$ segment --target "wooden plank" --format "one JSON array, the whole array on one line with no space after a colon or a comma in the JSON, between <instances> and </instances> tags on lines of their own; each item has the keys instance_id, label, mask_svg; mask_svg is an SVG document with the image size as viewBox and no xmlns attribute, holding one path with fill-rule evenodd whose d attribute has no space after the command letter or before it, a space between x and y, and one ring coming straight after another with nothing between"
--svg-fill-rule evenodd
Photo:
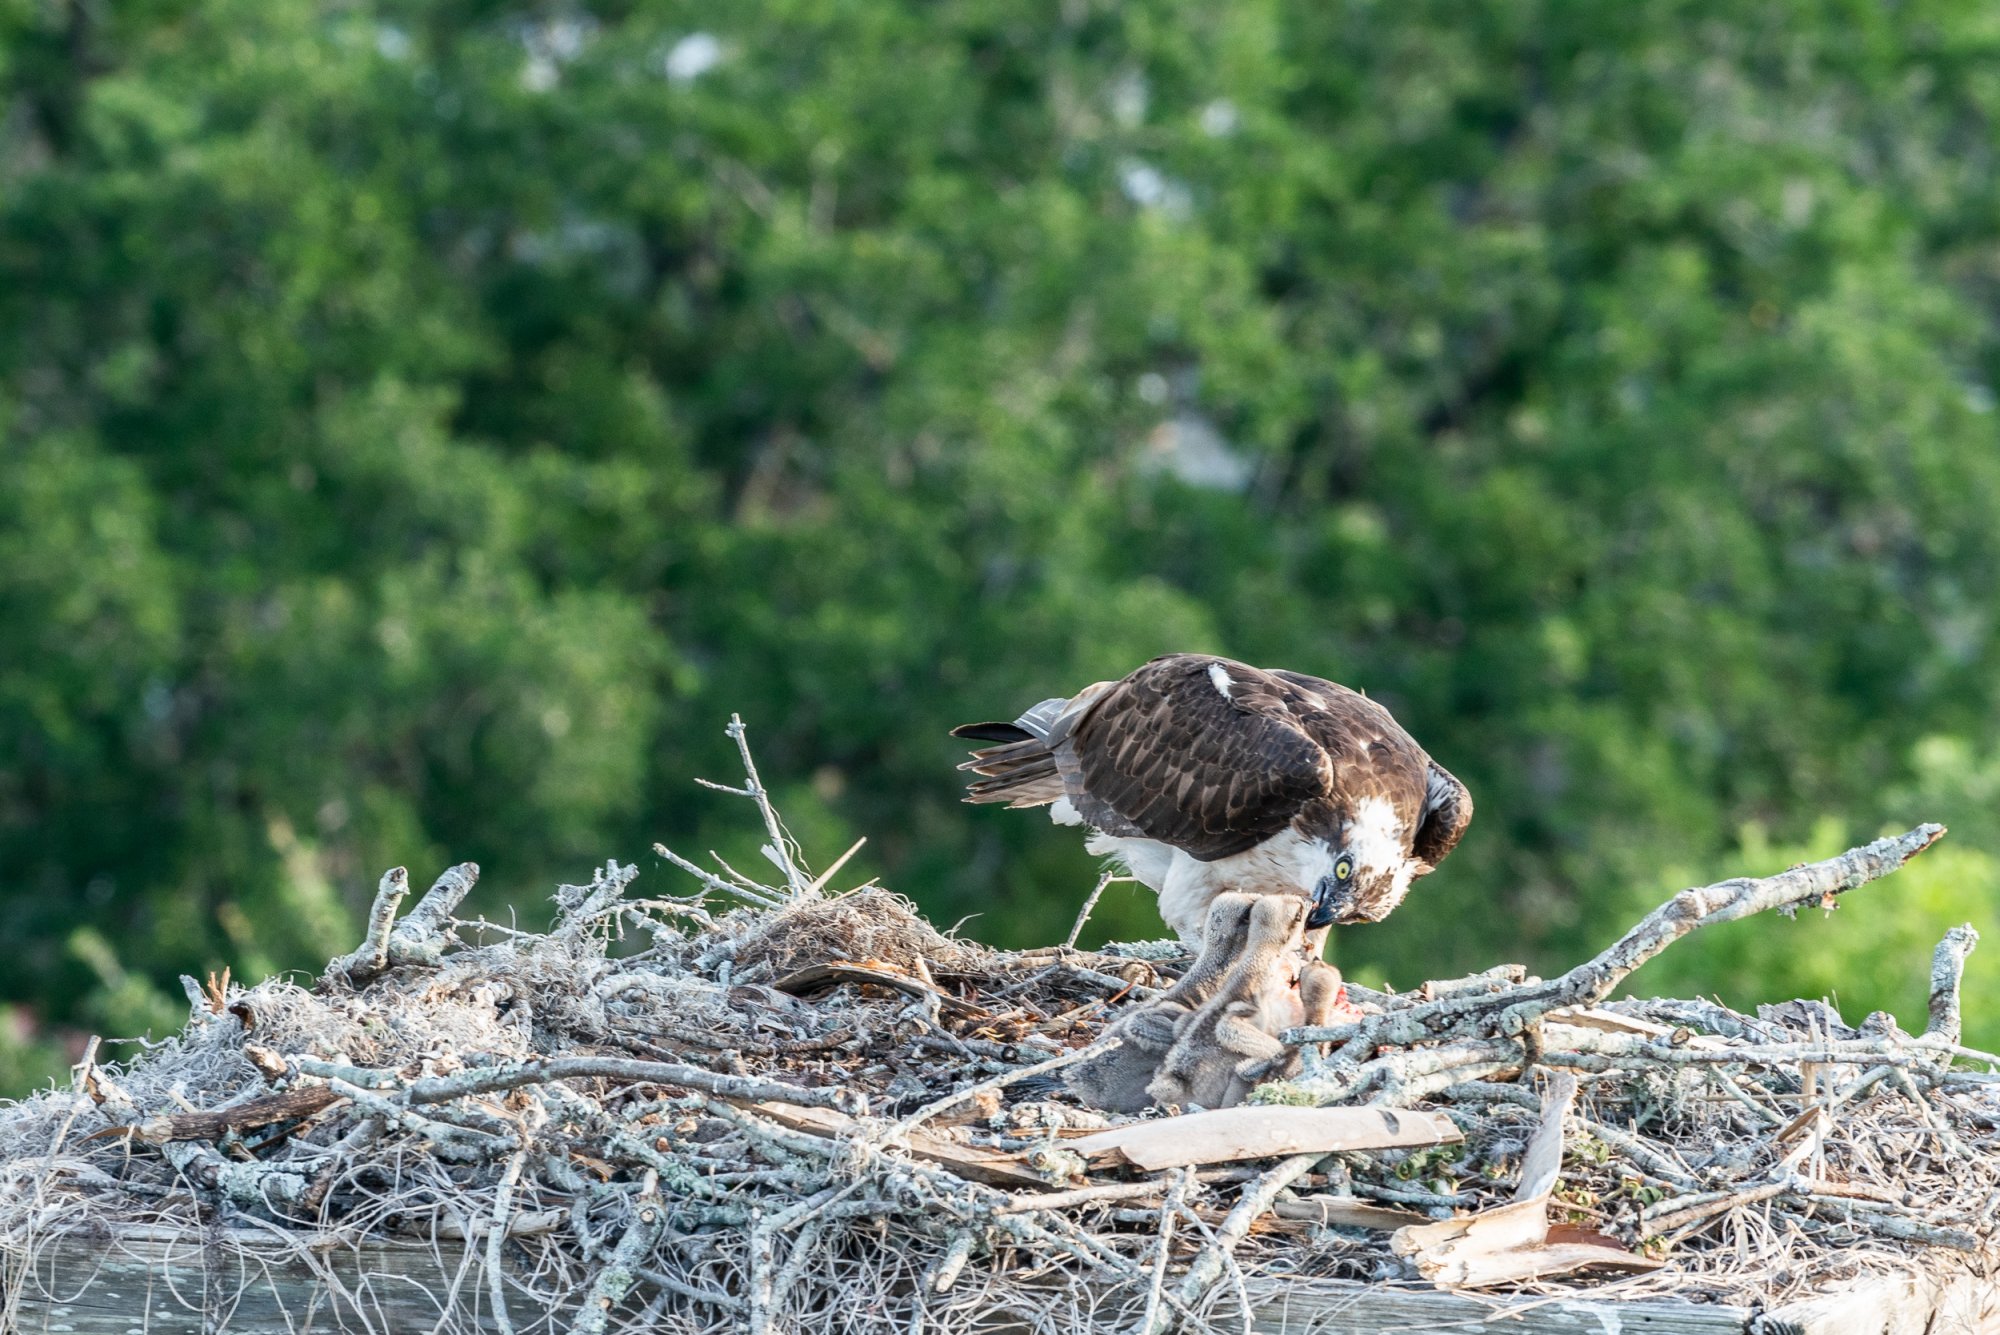
<instances>
[{"instance_id":1,"label":"wooden plank","mask_svg":"<svg viewBox=\"0 0 2000 1335\"><path fill-rule=\"evenodd\" d=\"M464 1250L382 1242L326 1245L308 1262L263 1260L273 1241L263 1230L221 1230L176 1237L145 1233L113 1239L73 1235L43 1240L30 1267L17 1251L0 1252L0 1330L27 1335L256 1335L282 1331L398 1333L431 1331L448 1305L455 1314L446 1331L498 1332L489 1310L482 1249ZM1484 1298L1419 1287L1306 1280L1252 1285L1253 1331L1263 1335L1409 1335L1429 1331L1484 1335L1860 1335L2000 1335L2000 1285L1962 1274L1955 1278L1879 1279L1760 1314L1738 1306L1592 1299L1586 1290L1562 1299ZM518 1335L549 1335L569 1329L572 1309L549 1310L518 1289L510 1289L509 1314Z\"/></svg>"},{"instance_id":2,"label":"wooden plank","mask_svg":"<svg viewBox=\"0 0 2000 1335\"><path fill-rule=\"evenodd\" d=\"M1144 1171L1309 1152L1423 1146L1457 1142L1463 1138L1455 1125L1444 1116L1422 1112L1351 1107L1243 1106L1133 1123L1067 1141L1063 1147L1089 1158L1127 1163Z\"/></svg>"},{"instance_id":3,"label":"wooden plank","mask_svg":"<svg viewBox=\"0 0 2000 1335\"><path fill-rule=\"evenodd\" d=\"M173 1240L156 1236L113 1240L73 1236L50 1240L38 1253L28 1275L18 1254L4 1256L5 1330L23 1335L255 1335L286 1331L394 1333L431 1331L448 1303L456 1315L446 1330L498 1332L488 1307L483 1262L478 1254L382 1243L327 1247L309 1264L260 1261L254 1250L271 1246L268 1233L245 1230ZM1747 1335L1750 1311L1740 1308L1663 1303L1481 1301L1431 1290L1303 1280L1253 1291L1254 1331L1267 1335L1377 1335L1384 1331L1491 1332L1495 1335ZM516 1290L508 1312L518 1335L548 1335L569 1329L571 1310L547 1310Z\"/></svg>"},{"instance_id":4,"label":"wooden plank","mask_svg":"<svg viewBox=\"0 0 2000 1335\"><path fill-rule=\"evenodd\" d=\"M1421 1332L1449 1332L1453 1335L1720 1335L1746 1335L1751 1330L1752 1308L1657 1301L1631 1302L1590 1300L1587 1296L1559 1299L1484 1299L1430 1289L1303 1279L1277 1291L1261 1285L1252 1291L1253 1331L1260 1335L1415 1335Z\"/></svg>"},{"instance_id":5,"label":"wooden plank","mask_svg":"<svg viewBox=\"0 0 2000 1335\"><path fill-rule=\"evenodd\" d=\"M17 1335L261 1335L276 1332L425 1332L437 1327L447 1307L455 1314L446 1331L500 1331L491 1316L482 1251L451 1250L448 1262L429 1246L374 1242L318 1248L309 1260L272 1261L272 1235L258 1230L193 1232L180 1239L144 1234L113 1239L71 1235L45 1240L28 1259L12 1249L0 1255L0 1328ZM570 1309L554 1310L510 1285L509 1315L518 1335L546 1335L569 1327Z\"/></svg>"}]
</instances>

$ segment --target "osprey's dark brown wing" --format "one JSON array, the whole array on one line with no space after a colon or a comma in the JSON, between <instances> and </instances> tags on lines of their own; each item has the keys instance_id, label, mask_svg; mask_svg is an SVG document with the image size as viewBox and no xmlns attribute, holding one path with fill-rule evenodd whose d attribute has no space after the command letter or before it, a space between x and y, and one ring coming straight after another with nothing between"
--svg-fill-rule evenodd
<instances>
[{"instance_id":1,"label":"osprey's dark brown wing","mask_svg":"<svg viewBox=\"0 0 2000 1335\"><path fill-rule=\"evenodd\" d=\"M1413 853L1434 868L1455 847L1472 818L1473 804L1468 791L1463 784L1434 761L1430 761L1423 818L1414 836Z\"/></svg>"},{"instance_id":2,"label":"osprey's dark brown wing","mask_svg":"<svg viewBox=\"0 0 2000 1335\"><path fill-rule=\"evenodd\" d=\"M1151 661L1104 692L1051 736L1074 805L1085 821L1113 835L1138 835L1168 843L1205 862L1245 851L1286 828L1303 805L1326 796L1331 776L1325 751L1297 725L1282 696L1282 684L1258 669L1205 655L1173 655Z\"/></svg>"},{"instance_id":3,"label":"osprey's dark brown wing","mask_svg":"<svg viewBox=\"0 0 2000 1335\"><path fill-rule=\"evenodd\" d=\"M1346 807L1373 796L1387 802L1413 828L1425 789L1428 757L1384 707L1356 690L1322 679L1288 671L1274 671L1290 708L1304 730L1328 753L1333 777L1332 792Z\"/></svg>"},{"instance_id":4,"label":"osprey's dark brown wing","mask_svg":"<svg viewBox=\"0 0 2000 1335\"><path fill-rule=\"evenodd\" d=\"M1334 768L1335 788L1346 799L1375 794L1391 801L1399 812L1414 812L1411 853L1433 868L1454 848L1472 818L1473 803L1464 785L1427 755L1381 705L1344 686L1300 673L1278 671L1271 673L1308 700L1318 700L1321 710L1293 705L1308 732L1328 751Z\"/></svg>"}]
</instances>

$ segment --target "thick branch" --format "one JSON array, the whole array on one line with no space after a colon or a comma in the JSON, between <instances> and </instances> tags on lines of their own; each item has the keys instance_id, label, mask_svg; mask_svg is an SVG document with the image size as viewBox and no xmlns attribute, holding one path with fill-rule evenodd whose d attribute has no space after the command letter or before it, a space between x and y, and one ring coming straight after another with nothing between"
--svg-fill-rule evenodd
<instances>
[{"instance_id":1,"label":"thick branch","mask_svg":"<svg viewBox=\"0 0 2000 1335\"><path fill-rule=\"evenodd\" d=\"M388 967L390 935L397 909L408 892L408 876L406 868L392 867L382 876L370 913L366 937L358 950L329 962L325 977L343 979L349 986L358 986L384 971Z\"/></svg>"},{"instance_id":2,"label":"thick branch","mask_svg":"<svg viewBox=\"0 0 2000 1335\"><path fill-rule=\"evenodd\" d=\"M448 940L448 925L454 913L476 883L479 873L478 864L466 862L446 870L417 904L391 932L388 941L388 960L395 965L436 965Z\"/></svg>"},{"instance_id":3,"label":"thick branch","mask_svg":"<svg viewBox=\"0 0 2000 1335\"><path fill-rule=\"evenodd\" d=\"M484 1162L519 1149L518 1137L432 1120L398 1105L392 1097L371 1091L339 1077L327 1077L328 1085L335 1093L352 1101L358 1108L429 1142L436 1157L451 1162Z\"/></svg>"},{"instance_id":4,"label":"thick branch","mask_svg":"<svg viewBox=\"0 0 2000 1335\"><path fill-rule=\"evenodd\" d=\"M697 1090L725 1097L856 1111L856 1092L839 1088L808 1088L773 1080L722 1074L682 1064L603 1057L571 1057L540 1059L462 1071L452 1075L415 1080L408 1086L405 1097L410 1104L438 1103L464 1096L574 1078L602 1078L634 1083L653 1083Z\"/></svg>"},{"instance_id":5,"label":"thick branch","mask_svg":"<svg viewBox=\"0 0 2000 1335\"><path fill-rule=\"evenodd\" d=\"M1979 933L1968 923L1950 928L1935 950L1931 972L1926 1035L1956 1045L1961 1037L1960 987L1967 957L1979 940Z\"/></svg>"},{"instance_id":6,"label":"thick branch","mask_svg":"<svg viewBox=\"0 0 2000 1335\"><path fill-rule=\"evenodd\" d=\"M1766 878L1740 878L1681 892L1595 958L1542 986L1554 995L1528 998L1511 1004L1501 1018L1502 1032L1518 1033L1527 1021L1565 1005L1591 1005L1606 998L1628 975L1694 929L1777 909L1793 908L1815 902L1830 908L1838 895L1896 871L1946 833L1942 825L1928 823L1899 836L1881 839L1821 862L1801 865Z\"/></svg>"},{"instance_id":7,"label":"thick branch","mask_svg":"<svg viewBox=\"0 0 2000 1335\"><path fill-rule=\"evenodd\" d=\"M1238 1203L1224 1220L1213 1239L1192 1262L1179 1288L1178 1296L1182 1304L1193 1307L1220 1277L1233 1250L1250 1231L1256 1220L1267 1212L1278 1195L1326 1156L1318 1151L1293 1156L1282 1161L1245 1189Z\"/></svg>"},{"instance_id":8,"label":"thick branch","mask_svg":"<svg viewBox=\"0 0 2000 1335\"><path fill-rule=\"evenodd\" d=\"M232 1131L240 1132L273 1124L308 1118L332 1105L340 1097L326 1085L312 1085L256 1098L219 1110L177 1114L141 1122L136 1129L138 1139L151 1143L174 1141L215 1141Z\"/></svg>"},{"instance_id":9,"label":"thick branch","mask_svg":"<svg viewBox=\"0 0 2000 1335\"><path fill-rule=\"evenodd\" d=\"M1814 902L1830 905L1837 895L1892 873L1943 835L1945 827L1928 823L1899 836L1885 838L1818 863L1804 864L1766 878L1739 878L1681 892L1655 910L1598 956L1552 980L1512 987L1493 995L1451 996L1353 1024L1299 1027L1284 1032L1285 1042L1340 1042L1348 1059L1361 1058L1378 1046L1417 1043L1451 1030L1463 1031L1465 1018L1512 1036L1549 1011L1601 1001L1635 970L1694 929L1774 909L1792 908Z\"/></svg>"},{"instance_id":10,"label":"thick branch","mask_svg":"<svg viewBox=\"0 0 2000 1335\"><path fill-rule=\"evenodd\" d=\"M960 1089L925 1106L884 1130L883 1137L887 1140L906 1133L925 1121L986 1091L995 1090L1028 1078L1047 1074L1120 1047L1124 1040L1118 1036L1103 1037L1085 1047L1066 1052L1037 1064L1008 1071Z\"/></svg>"},{"instance_id":11,"label":"thick branch","mask_svg":"<svg viewBox=\"0 0 2000 1335\"><path fill-rule=\"evenodd\" d=\"M279 1166L258 1161L232 1162L207 1144L195 1141L171 1141L162 1147L163 1155L183 1176L199 1188L227 1199L240 1207L274 1209L299 1203L309 1189L308 1179L293 1166Z\"/></svg>"},{"instance_id":12,"label":"thick branch","mask_svg":"<svg viewBox=\"0 0 2000 1335\"><path fill-rule=\"evenodd\" d=\"M651 1256L666 1225L666 1211L659 1195L656 1177L649 1171L635 1200L633 1218L603 1268L599 1271L577 1316L573 1329L579 1335L595 1335L607 1329L611 1311L639 1278L645 1262Z\"/></svg>"}]
</instances>

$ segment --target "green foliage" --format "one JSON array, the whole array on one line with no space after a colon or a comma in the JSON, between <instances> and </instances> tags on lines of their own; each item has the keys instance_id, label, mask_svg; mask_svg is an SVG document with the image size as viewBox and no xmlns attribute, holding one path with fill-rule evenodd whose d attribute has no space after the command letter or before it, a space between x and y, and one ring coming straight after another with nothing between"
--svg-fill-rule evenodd
<instances>
[{"instance_id":1,"label":"green foliage","mask_svg":"<svg viewBox=\"0 0 2000 1335\"><path fill-rule=\"evenodd\" d=\"M143 1036L151 1032L174 1033L186 1018L183 1006L172 1003L164 993L143 978L131 974L122 966L112 945L99 932L87 927L78 929L70 939L70 952L95 974L99 987L88 996L84 1015L114 1039Z\"/></svg>"},{"instance_id":2,"label":"green foliage","mask_svg":"<svg viewBox=\"0 0 2000 1335\"><path fill-rule=\"evenodd\" d=\"M1342 962L1402 982L1518 956L1545 970L1605 941L1657 891L1953 805L1979 813L1904 883L1862 892L1827 933L1759 922L1673 953L1678 987L1837 985L1853 1009L1908 998L1938 923L1982 917L1994 900L2000 453L1994 449L1996 20L1963 5L1302 3L794 3L136 0L110 6L0 0L0 926L16 955L0 991L60 1022L108 1024L116 988L74 933L89 928L146 987L218 966L303 967L345 947L381 866L480 860L489 889L530 906L553 880L660 839L737 856L755 837L688 777L730 775L725 718L743 713L771 780L823 858L869 835L854 865L1002 943L1059 935L1093 875L1071 832L958 802L948 729L1186 648L1318 672L1369 689L1473 788L1480 813L1464 846L1392 923L1342 936ZM1094 929L1122 938L1158 930L1143 896L1113 893Z\"/></svg>"},{"instance_id":3,"label":"green foliage","mask_svg":"<svg viewBox=\"0 0 2000 1335\"><path fill-rule=\"evenodd\" d=\"M38 1036L34 1017L21 1006L0 1006L0 1088L18 1094L42 1085L63 1073L68 1059L61 1045Z\"/></svg>"}]
</instances>

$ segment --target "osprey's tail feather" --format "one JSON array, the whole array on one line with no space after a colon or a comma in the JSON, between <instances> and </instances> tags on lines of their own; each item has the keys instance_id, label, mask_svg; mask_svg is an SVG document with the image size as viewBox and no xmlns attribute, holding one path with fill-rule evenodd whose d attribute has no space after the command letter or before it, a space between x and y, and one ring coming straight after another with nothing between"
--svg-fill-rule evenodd
<instances>
[{"instance_id":1,"label":"osprey's tail feather","mask_svg":"<svg viewBox=\"0 0 2000 1335\"><path fill-rule=\"evenodd\" d=\"M971 760L960 765L959 769L972 771L983 777L969 784L966 800L973 803L1003 802L1016 807L1043 805L1064 796L1064 790L1054 756L1042 740L1031 737L976 751Z\"/></svg>"},{"instance_id":2,"label":"osprey's tail feather","mask_svg":"<svg viewBox=\"0 0 2000 1335\"><path fill-rule=\"evenodd\" d=\"M1025 741L1034 739L1034 735L1016 724L1003 722L989 722L961 725L951 730L951 735L955 737L1005 743Z\"/></svg>"},{"instance_id":3,"label":"osprey's tail feather","mask_svg":"<svg viewBox=\"0 0 2000 1335\"><path fill-rule=\"evenodd\" d=\"M1052 723L1069 701L1060 697L1038 703L1013 723L990 722L969 724L953 729L952 736L1001 744L974 751L971 759L958 767L983 776L969 785L966 801L974 803L1006 802L1011 808L1045 805L1064 796L1064 788L1053 753L1046 740Z\"/></svg>"}]
</instances>

